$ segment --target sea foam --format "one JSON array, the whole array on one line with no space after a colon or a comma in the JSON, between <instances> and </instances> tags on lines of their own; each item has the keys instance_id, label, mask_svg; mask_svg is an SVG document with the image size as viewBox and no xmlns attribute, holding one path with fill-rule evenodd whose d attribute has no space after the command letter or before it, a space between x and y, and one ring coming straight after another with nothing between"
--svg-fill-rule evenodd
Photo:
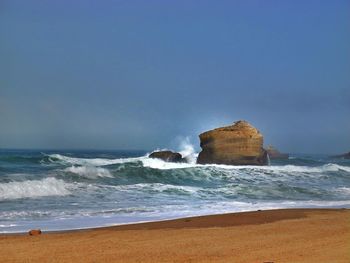
<instances>
[{"instance_id":1,"label":"sea foam","mask_svg":"<svg viewBox=\"0 0 350 263\"><path fill-rule=\"evenodd\" d=\"M132 156L130 152L112 153L94 152L43 154L37 152L20 154L31 158L17 158L18 153L9 153L4 157L0 156L0 160L7 165L1 166L0 185L0 232L26 231L37 226L44 230L70 229L131 222L148 221L198 215L266 209L302 207L350 207L350 161L327 158L320 160L318 156L305 158L297 155L295 159L273 161L269 166L236 166L211 164L203 165L195 163L197 153L186 138L177 149L187 159L188 163L172 163L150 158L147 155L127 158L121 156Z\"/></svg>"},{"instance_id":2,"label":"sea foam","mask_svg":"<svg viewBox=\"0 0 350 263\"><path fill-rule=\"evenodd\" d=\"M73 166L66 168L65 171L68 172L75 174L79 176L91 179L95 179L101 177L106 177L111 178L113 177L109 171L109 170L100 167L88 166Z\"/></svg>"},{"instance_id":3,"label":"sea foam","mask_svg":"<svg viewBox=\"0 0 350 263\"><path fill-rule=\"evenodd\" d=\"M91 167L105 166L115 164L119 164L135 162L142 162L143 166L155 169L165 170L174 169L199 168L211 167L220 169L233 170L239 170L243 169L248 170L254 170L282 172L292 173L290 172L309 173L338 172L339 171L350 172L350 166L346 166L330 163L319 166L310 166L294 165L290 164L286 165L253 166L237 165L208 164L204 165L195 163L195 158L198 154L194 152L193 148L188 144L184 144L182 154L189 159L189 163L178 163L166 162L159 159L149 158L146 156L131 158L119 158L115 159L99 158L84 158L70 157L58 154L53 154L49 155L52 161L58 160L65 163L70 164ZM72 168L71 172L79 174L90 174L83 168ZM103 177L109 177L101 169L98 176Z\"/></svg>"},{"instance_id":4,"label":"sea foam","mask_svg":"<svg viewBox=\"0 0 350 263\"><path fill-rule=\"evenodd\" d=\"M58 161L70 164L80 165L95 166L104 166L108 165L125 163L139 161L141 157L131 158L119 158L115 159L99 158L83 158L71 157L59 154L51 154L47 156L49 156L51 161L54 162Z\"/></svg>"},{"instance_id":5,"label":"sea foam","mask_svg":"<svg viewBox=\"0 0 350 263\"><path fill-rule=\"evenodd\" d=\"M50 177L40 180L34 180L20 181L5 183L0 183L0 200L7 200L25 198L34 198L48 196L62 196L72 194L69 190L69 185L62 180Z\"/></svg>"}]
</instances>

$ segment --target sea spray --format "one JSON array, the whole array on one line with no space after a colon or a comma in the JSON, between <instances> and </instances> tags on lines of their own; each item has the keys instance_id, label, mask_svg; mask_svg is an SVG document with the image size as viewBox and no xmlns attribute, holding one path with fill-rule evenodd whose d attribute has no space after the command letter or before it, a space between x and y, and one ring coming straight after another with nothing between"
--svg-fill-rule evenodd
<instances>
[{"instance_id":1,"label":"sea spray","mask_svg":"<svg viewBox=\"0 0 350 263\"><path fill-rule=\"evenodd\" d=\"M190 139L189 137L185 137L180 141L179 150L180 154L189 162L187 163L195 164L197 159L198 153L196 153L193 144L191 144Z\"/></svg>"},{"instance_id":2,"label":"sea spray","mask_svg":"<svg viewBox=\"0 0 350 263\"><path fill-rule=\"evenodd\" d=\"M101 152L82 151L72 152L52 152L42 153L33 151L29 152L6 152L0 159L0 232L10 232L23 231L39 225L44 230L51 230L101 226L111 224L168 219L177 217L265 209L297 207L350 207L350 161L330 159L325 156L312 156L294 155L292 159L274 161L268 166L198 165L193 159L187 163L171 163L156 159L148 158L146 152ZM179 144L178 150L185 156L195 156L194 147L190 145L190 140L185 138Z\"/></svg>"}]
</instances>

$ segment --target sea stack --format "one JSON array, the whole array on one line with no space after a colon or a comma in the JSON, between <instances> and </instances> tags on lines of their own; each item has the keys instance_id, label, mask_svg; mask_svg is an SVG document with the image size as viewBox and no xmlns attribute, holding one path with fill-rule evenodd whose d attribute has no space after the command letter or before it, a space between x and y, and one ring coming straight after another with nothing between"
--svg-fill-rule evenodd
<instances>
[{"instance_id":1,"label":"sea stack","mask_svg":"<svg viewBox=\"0 0 350 263\"><path fill-rule=\"evenodd\" d=\"M282 153L274 147L270 145L266 148L266 150L268 154L270 159L287 159L289 158L289 154L283 153Z\"/></svg>"},{"instance_id":2,"label":"sea stack","mask_svg":"<svg viewBox=\"0 0 350 263\"><path fill-rule=\"evenodd\" d=\"M170 151L158 151L151 153L149 156L149 158L153 158L160 159L167 162L186 162L186 159L182 157L183 156L179 153Z\"/></svg>"},{"instance_id":3,"label":"sea stack","mask_svg":"<svg viewBox=\"0 0 350 263\"><path fill-rule=\"evenodd\" d=\"M197 163L202 164L216 164L239 165L266 165L268 162L267 153L263 148L263 135L254 127L246 121L240 120L229 126L217 128L203 133L199 135L200 141L200 145L202 149L198 156Z\"/></svg>"}]
</instances>

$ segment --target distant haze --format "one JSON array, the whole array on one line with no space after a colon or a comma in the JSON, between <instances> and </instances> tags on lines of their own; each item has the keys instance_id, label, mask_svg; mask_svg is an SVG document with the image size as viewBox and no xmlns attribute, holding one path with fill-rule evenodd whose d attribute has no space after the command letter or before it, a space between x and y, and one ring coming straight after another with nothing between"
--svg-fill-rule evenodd
<instances>
[{"instance_id":1,"label":"distant haze","mask_svg":"<svg viewBox=\"0 0 350 263\"><path fill-rule=\"evenodd\" d=\"M263 133L266 144L273 144L282 151L302 153L341 153L350 150L350 1L138 1L34 1L1 0L0 8L0 148L133 149L175 148L186 136L198 149L200 132L241 119L247 120Z\"/></svg>"}]
</instances>

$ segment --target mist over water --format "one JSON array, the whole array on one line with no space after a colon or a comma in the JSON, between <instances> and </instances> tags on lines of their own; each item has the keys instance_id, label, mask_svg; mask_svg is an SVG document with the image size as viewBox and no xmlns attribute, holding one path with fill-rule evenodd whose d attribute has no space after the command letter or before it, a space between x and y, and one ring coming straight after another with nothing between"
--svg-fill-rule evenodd
<instances>
[{"instance_id":1,"label":"mist over water","mask_svg":"<svg viewBox=\"0 0 350 263\"><path fill-rule=\"evenodd\" d=\"M287 160L272 161L270 166L197 165L195 161L197 154L187 138L179 146L180 152L188 159L189 163L169 163L156 159L149 159L146 152L108 151L48 151L44 152L34 151L0 151L0 232L20 232L36 227L46 230L70 229L166 219L188 216L265 209L296 207L350 207L350 160L331 159L326 156L302 155L293 155Z\"/></svg>"},{"instance_id":2,"label":"mist over water","mask_svg":"<svg viewBox=\"0 0 350 263\"><path fill-rule=\"evenodd\" d=\"M195 152L195 148L194 147L191 143L189 137L185 137L185 138L181 140L179 148L179 153L185 158L186 158L189 163L194 164L196 163L196 158L197 160L198 153Z\"/></svg>"}]
</instances>

